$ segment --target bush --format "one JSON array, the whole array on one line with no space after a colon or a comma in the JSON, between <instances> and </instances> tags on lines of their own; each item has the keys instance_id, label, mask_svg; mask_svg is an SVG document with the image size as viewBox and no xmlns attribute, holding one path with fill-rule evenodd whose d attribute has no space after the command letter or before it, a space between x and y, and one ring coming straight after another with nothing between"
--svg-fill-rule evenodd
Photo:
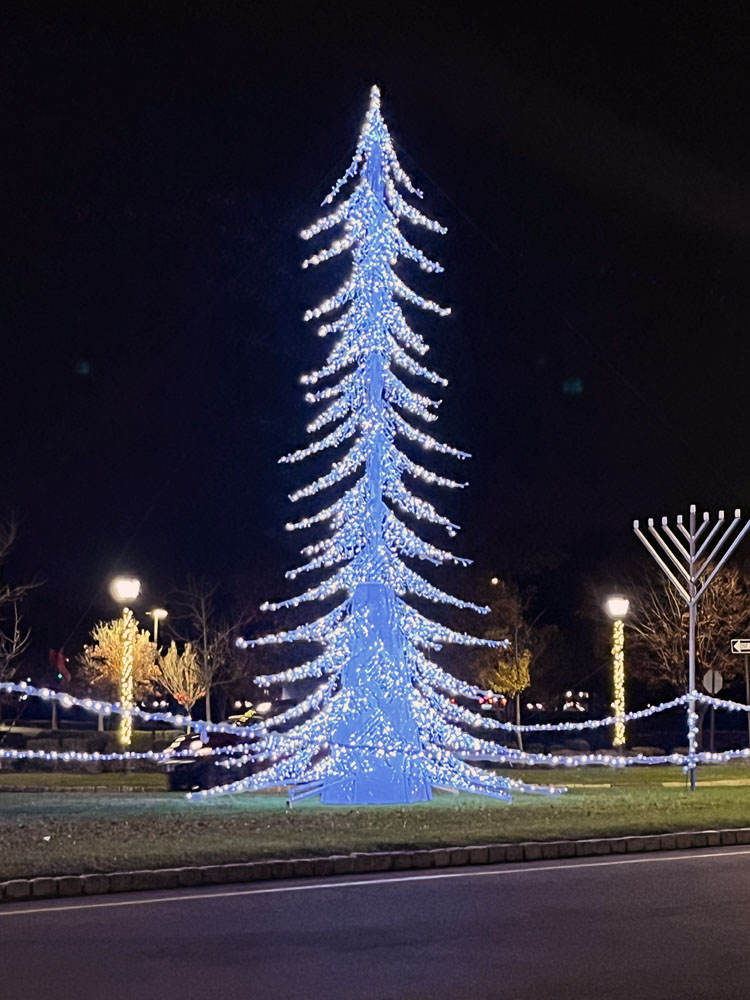
<instances>
[{"instance_id":1,"label":"bush","mask_svg":"<svg viewBox=\"0 0 750 1000\"><path fill-rule=\"evenodd\" d=\"M574 738L566 741L565 746L567 750L576 752L577 753L589 753L591 749L590 743L586 740L581 738Z\"/></svg>"}]
</instances>

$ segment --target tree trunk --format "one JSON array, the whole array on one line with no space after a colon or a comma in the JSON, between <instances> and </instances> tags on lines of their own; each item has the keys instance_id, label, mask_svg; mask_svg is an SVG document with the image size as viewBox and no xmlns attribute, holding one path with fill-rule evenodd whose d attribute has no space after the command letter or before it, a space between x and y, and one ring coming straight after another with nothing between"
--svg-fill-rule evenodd
<instances>
[{"instance_id":1,"label":"tree trunk","mask_svg":"<svg viewBox=\"0 0 750 1000\"><path fill-rule=\"evenodd\" d=\"M516 719L515 721L517 726L521 726L521 717L520 692L515 695L515 710ZM519 750L523 751L523 739L520 730L516 733Z\"/></svg>"},{"instance_id":2,"label":"tree trunk","mask_svg":"<svg viewBox=\"0 0 750 1000\"><path fill-rule=\"evenodd\" d=\"M97 731L102 732L104 731L104 712L97 712Z\"/></svg>"},{"instance_id":3,"label":"tree trunk","mask_svg":"<svg viewBox=\"0 0 750 1000\"><path fill-rule=\"evenodd\" d=\"M212 721L211 714L211 690L210 685L207 685L205 697L205 707L206 721L210 722Z\"/></svg>"},{"instance_id":4,"label":"tree trunk","mask_svg":"<svg viewBox=\"0 0 750 1000\"><path fill-rule=\"evenodd\" d=\"M57 701L53 699L52 704L51 729L56 731L58 728L58 705Z\"/></svg>"}]
</instances>

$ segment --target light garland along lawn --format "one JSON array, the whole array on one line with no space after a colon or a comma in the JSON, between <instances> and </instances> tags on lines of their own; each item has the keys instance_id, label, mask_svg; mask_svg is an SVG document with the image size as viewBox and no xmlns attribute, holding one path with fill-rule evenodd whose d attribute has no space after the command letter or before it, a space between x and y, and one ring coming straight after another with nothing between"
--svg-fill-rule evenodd
<instances>
[{"instance_id":1,"label":"light garland along lawn","mask_svg":"<svg viewBox=\"0 0 750 1000\"><path fill-rule=\"evenodd\" d=\"M512 805L469 795L438 794L433 802L403 807L324 807L308 799L289 810L283 792L223 797L200 802L186 800L183 795L154 792L125 794L0 793L0 880L20 877L234 862L272 857L300 857L361 851L574 838L750 826L750 787L707 784L712 781L750 779L750 765L743 763L700 767L698 792L692 794L682 787L664 787L661 782L681 780L680 768L658 766L626 770L603 768L510 771L511 776L560 785L567 779L594 787L576 787L560 798L519 794ZM137 774L115 776L136 784ZM18 773L17 778L27 780L28 773ZM609 781L612 787L595 787Z\"/></svg>"}]
</instances>

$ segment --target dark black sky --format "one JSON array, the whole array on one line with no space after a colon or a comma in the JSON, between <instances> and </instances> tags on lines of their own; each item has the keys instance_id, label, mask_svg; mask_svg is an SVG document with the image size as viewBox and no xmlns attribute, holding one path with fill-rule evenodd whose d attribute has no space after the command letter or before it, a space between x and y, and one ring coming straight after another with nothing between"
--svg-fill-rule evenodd
<instances>
[{"instance_id":1,"label":"dark black sky","mask_svg":"<svg viewBox=\"0 0 750 1000\"><path fill-rule=\"evenodd\" d=\"M19 4L2 14L3 191L0 509L18 510L24 530L11 571L48 580L36 603L37 630L54 646L106 607L97 591L115 569L141 573L155 602L187 571L228 578L243 574L279 581L292 560L286 498L304 470L277 466L276 457L302 442L307 411L296 378L320 359L322 346L300 315L332 287L334 272L299 270L305 248L297 236L350 156L372 82L383 87L385 114L405 164L425 192L426 209L449 226L447 238L422 240L448 270L420 286L455 310L450 320L421 320L435 366L450 378L438 428L448 440L473 452L470 490L448 499L451 514L463 525L460 552L478 558L477 574L550 547L567 554L571 575L636 546L628 533L632 517L681 511L692 501L709 507L750 505L747 429L750 185L747 135L749 19L743 3L493 4L380 3L98 2ZM582 395L563 394L564 381L581 379Z\"/></svg>"}]
</instances>

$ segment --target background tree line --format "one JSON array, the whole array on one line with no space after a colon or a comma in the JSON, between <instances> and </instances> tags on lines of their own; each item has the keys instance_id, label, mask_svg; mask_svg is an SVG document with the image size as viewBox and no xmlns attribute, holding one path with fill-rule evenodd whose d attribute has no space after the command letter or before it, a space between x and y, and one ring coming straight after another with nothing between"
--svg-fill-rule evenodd
<instances>
[{"instance_id":1,"label":"background tree line","mask_svg":"<svg viewBox=\"0 0 750 1000\"><path fill-rule=\"evenodd\" d=\"M519 721L524 703L559 711L567 688L599 691L599 703L590 705L592 714L608 710L611 625L602 610L602 587L591 586L593 597L581 598L575 623L562 629L550 619L538 581L540 570L535 568L519 581L506 575L474 582L472 598L490 606L490 614L479 623L482 635L507 641L504 647L492 650L445 649L441 654L449 670L498 695L506 718ZM163 626L158 649L147 629L139 628L135 659L136 694L141 697L157 692L177 703L186 714L200 709L201 716L226 715L234 699L259 700L260 693L251 678L309 652L285 648L237 649L237 637L262 634L270 628L269 618L258 610L266 587L239 588L191 576L168 594L169 617ZM660 697L687 690L687 613L673 586L645 562L621 585L632 604L626 624L628 685ZM702 599L698 616L697 655L699 680L708 669L718 669L729 684L743 671L743 658L730 654L729 640L750 630L750 566L741 564L723 568ZM0 681L27 674L41 680L30 647L31 631L24 617L24 606L39 581L11 582L8 571L12 551L18 540L19 524L13 516L0 520ZM97 623L80 653L72 658L70 689L86 690L105 698L116 698L122 654L122 625L119 617ZM464 621L454 623L470 632L478 623ZM467 590L465 572L456 585ZM580 635L570 639L576 627Z\"/></svg>"}]
</instances>

